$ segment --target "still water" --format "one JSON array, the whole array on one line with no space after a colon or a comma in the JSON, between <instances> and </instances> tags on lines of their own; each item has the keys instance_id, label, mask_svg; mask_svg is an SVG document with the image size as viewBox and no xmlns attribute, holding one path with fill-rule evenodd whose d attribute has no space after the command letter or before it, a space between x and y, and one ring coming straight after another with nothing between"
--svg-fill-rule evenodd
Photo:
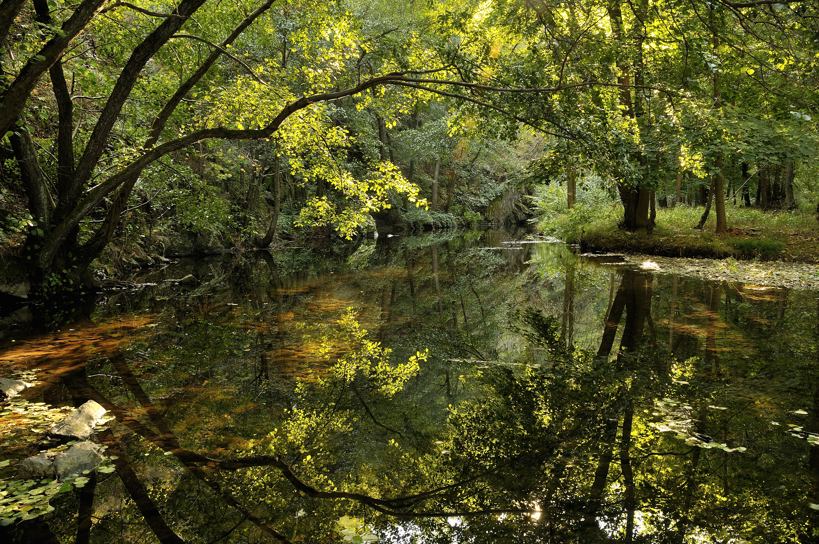
<instances>
[{"instance_id":1,"label":"still water","mask_svg":"<svg viewBox=\"0 0 819 544\"><path fill-rule=\"evenodd\" d=\"M0 340L0 377L19 377L34 385L0 411L0 518L12 524L0 533L4 542L291 542L474 543L650 542L667 543L815 542L819 529L819 371L817 293L697 280L580 257L561 244L517 242L511 234L489 232L465 236L392 238L366 242L341 256L298 247L262 256L175 263L137 277L138 287L109 292L89 314L46 334L8 325ZM49 425L91 398L114 416L98 426L92 440L106 448L104 464L67 482L24 480L16 468L22 459L44 449L66 447L47 437Z\"/></svg>"}]
</instances>

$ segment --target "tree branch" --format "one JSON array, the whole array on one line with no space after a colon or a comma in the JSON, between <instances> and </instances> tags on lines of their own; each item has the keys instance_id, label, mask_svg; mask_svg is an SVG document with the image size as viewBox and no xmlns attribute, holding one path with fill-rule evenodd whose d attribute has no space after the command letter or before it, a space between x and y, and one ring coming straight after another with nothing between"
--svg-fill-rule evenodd
<instances>
[{"instance_id":1,"label":"tree branch","mask_svg":"<svg viewBox=\"0 0 819 544\"><path fill-rule=\"evenodd\" d=\"M51 233L40 254L39 263L42 268L50 265L58 248L71 230L107 196L128 183L132 183L146 167L165 155L185 148L198 142L211 139L234 140L264 139L273 135L290 115L315 103L332 101L356 95L369 89L382 85L404 86L466 101L498 112L542 132L560 138L579 139L553 121L548 121L564 131L559 133L548 130L497 105L466 95L432 88L421 84L428 81L432 84L446 84L500 91L515 92L515 88L494 87L455 81L415 78L410 76L440 72L446 68L436 68L428 70L409 70L377 76L349 88L302 97L284 106L276 116L264 127L253 129L235 129L220 127L202 129L151 148L111 177L87 191L62 218ZM528 89L525 92L557 92L575 87L601 84L594 81L560 87Z\"/></svg>"},{"instance_id":2,"label":"tree branch","mask_svg":"<svg viewBox=\"0 0 819 544\"><path fill-rule=\"evenodd\" d=\"M57 157L57 198L63 197L73 180L74 170L73 132L74 128L73 115L73 104L66 80L61 60L59 60L50 67L49 72L58 112ZM53 24L47 0L33 0L38 22L49 26Z\"/></svg>"},{"instance_id":3,"label":"tree branch","mask_svg":"<svg viewBox=\"0 0 819 544\"><path fill-rule=\"evenodd\" d=\"M189 39L201 42L207 45L233 60L238 64L252 77L262 84L266 84L266 82L257 75L252 69L252 68L239 58L227 51L224 46L218 45L204 38L190 34L174 34L171 38L175 39L180 38Z\"/></svg>"},{"instance_id":4,"label":"tree branch","mask_svg":"<svg viewBox=\"0 0 819 544\"><path fill-rule=\"evenodd\" d=\"M219 46L205 42L214 47L212 52L190 77L181 84L156 117L152 124L149 136L144 145L146 149L154 146L171 116L183 99L190 91L207 73L223 54L231 57L243 66L255 77L251 69L240 60L227 52L226 48L236 40L254 21L271 7L275 0L267 0L237 25L227 38ZM140 172L135 172L130 179L123 183L107 212L106 217L98 231L85 243L81 251L87 261L93 260L111 240L121 220L123 210L127 205L127 201L138 178Z\"/></svg>"},{"instance_id":5,"label":"tree branch","mask_svg":"<svg viewBox=\"0 0 819 544\"><path fill-rule=\"evenodd\" d=\"M125 7L151 17L161 18L180 17L180 15L173 13L163 13L150 10L140 7L128 2L118 1L103 10L105 12L113 10L119 7Z\"/></svg>"},{"instance_id":6,"label":"tree branch","mask_svg":"<svg viewBox=\"0 0 819 544\"><path fill-rule=\"evenodd\" d=\"M61 28L37 53L30 57L19 73L7 88L0 95L0 137L6 134L16 122L25 105L30 94L41 75L53 65L61 56L73 38L84 29L105 0L84 0L64 23Z\"/></svg>"},{"instance_id":7,"label":"tree branch","mask_svg":"<svg viewBox=\"0 0 819 544\"><path fill-rule=\"evenodd\" d=\"M67 213L74 206L83 186L87 182L104 150L111 131L144 66L188 19L195 12L203 5L206 0L181 0L174 11L175 17L168 17L148 35L133 51L120 74L96 124L77 166L74 182L66 198L61 204L60 212Z\"/></svg>"},{"instance_id":8,"label":"tree branch","mask_svg":"<svg viewBox=\"0 0 819 544\"><path fill-rule=\"evenodd\" d=\"M289 465L276 456L264 455L252 457L238 458L230 460L212 460L209 466L224 470L236 470L244 468L263 467L271 466L279 470L282 474L293 486L296 490L312 498L329 499L341 499L352 500L385 514L400 518L441 517L458 516L472 516L517 513L529 513L529 509L510 508L498 509L486 509L475 511L413 511L401 509L412 505L422 500L426 500L443 492L460 487L479 478L474 477L419 494L389 499L382 499L359 493L339 491L326 491L320 490L306 483L297 476Z\"/></svg>"},{"instance_id":9,"label":"tree branch","mask_svg":"<svg viewBox=\"0 0 819 544\"><path fill-rule=\"evenodd\" d=\"M275 0L268 0L244 19L218 47L214 49L211 53L193 74L183 83L179 87L165 105L152 124L150 135L145 147L152 147L159 138L169 118L184 98L202 78L218 60L228 46L232 44L256 19L269 9Z\"/></svg>"},{"instance_id":10,"label":"tree branch","mask_svg":"<svg viewBox=\"0 0 819 544\"><path fill-rule=\"evenodd\" d=\"M720 1L723 3L733 8L745 8L779 4L786 4L799 3L805 0L753 0L755 1L740 2Z\"/></svg>"},{"instance_id":11,"label":"tree branch","mask_svg":"<svg viewBox=\"0 0 819 544\"><path fill-rule=\"evenodd\" d=\"M540 132L560 138L577 139L565 133L561 134L551 131L535 124L531 121L517 115L505 109L488 102L464 94L445 91L417 84L412 80L391 82L395 85L409 87L439 95L465 101L497 112L512 119L528 126Z\"/></svg>"},{"instance_id":12,"label":"tree branch","mask_svg":"<svg viewBox=\"0 0 819 544\"><path fill-rule=\"evenodd\" d=\"M25 0L3 0L0 4L0 46L5 45L5 41L12 25L22 6Z\"/></svg>"},{"instance_id":13,"label":"tree branch","mask_svg":"<svg viewBox=\"0 0 819 544\"><path fill-rule=\"evenodd\" d=\"M257 129L231 129L224 127L202 129L152 148L111 177L86 192L84 196L77 201L75 205L62 216L62 220L52 230L39 255L39 267L46 268L51 264L60 246L74 227L96 206L108 195L140 174L144 168L165 155L207 139L240 140L263 139L271 136L290 115L315 103L336 100L358 94L373 87L403 79L405 72L395 72L373 78L353 87L341 90L302 97L286 105L267 126Z\"/></svg>"},{"instance_id":14,"label":"tree branch","mask_svg":"<svg viewBox=\"0 0 819 544\"><path fill-rule=\"evenodd\" d=\"M49 223L53 206L53 201L47 186L45 178L39 164L33 142L27 130L19 126L14 129L10 139L16 160L21 173L21 177L27 196L34 221L42 227Z\"/></svg>"}]
</instances>

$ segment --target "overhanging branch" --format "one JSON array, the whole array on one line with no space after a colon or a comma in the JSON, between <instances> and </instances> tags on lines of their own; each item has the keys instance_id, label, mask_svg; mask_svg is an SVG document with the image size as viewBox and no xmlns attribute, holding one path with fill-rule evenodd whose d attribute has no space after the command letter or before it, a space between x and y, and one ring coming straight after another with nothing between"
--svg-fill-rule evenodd
<instances>
[{"instance_id":1,"label":"overhanging branch","mask_svg":"<svg viewBox=\"0 0 819 544\"><path fill-rule=\"evenodd\" d=\"M450 85L499 92L524 92L546 94L579 87L596 85L613 86L617 85L592 82L555 87L521 89L485 86L468 82L419 78L414 76L441 72L447 68L436 68L427 70L408 70L377 76L349 88L302 97L284 106L276 116L265 126L253 129L237 129L218 127L202 129L146 150L142 155L109 178L86 192L53 230L40 255L40 265L45 267L50 264L58 248L71 230L107 196L125 184L131 182L148 166L165 155L183 149L201 141L212 139L231 140L244 140L263 139L272 136L287 119L294 113L316 103L333 101L359 94L369 89L383 85L404 86L469 102L495 111L543 132L561 138L580 139L561 126L562 133L554 132L534 124L530 121L499 106L472 96L430 87L428 85ZM558 126L554 121L549 122Z\"/></svg>"}]
</instances>

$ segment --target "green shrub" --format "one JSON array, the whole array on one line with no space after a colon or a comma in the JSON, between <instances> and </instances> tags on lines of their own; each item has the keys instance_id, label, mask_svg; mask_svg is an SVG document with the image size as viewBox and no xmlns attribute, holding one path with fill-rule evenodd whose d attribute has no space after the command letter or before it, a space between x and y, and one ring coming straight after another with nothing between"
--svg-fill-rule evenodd
<instances>
[{"instance_id":1,"label":"green shrub","mask_svg":"<svg viewBox=\"0 0 819 544\"><path fill-rule=\"evenodd\" d=\"M432 210L427 210L419 208L411 208L401 213L410 230L437 229L453 229L459 226L457 217L450 213Z\"/></svg>"},{"instance_id":2,"label":"green shrub","mask_svg":"<svg viewBox=\"0 0 819 544\"><path fill-rule=\"evenodd\" d=\"M532 199L539 217L538 226L541 231L569 242L579 242L584 238L584 234L598 224L616 221L619 211L619 205L605 188L602 180L596 175L585 175L578 181L575 206L569 210L567 203L567 193L565 185L556 183L536 187L534 195Z\"/></svg>"},{"instance_id":3,"label":"green shrub","mask_svg":"<svg viewBox=\"0 0 819 544\"><path fill-rule=\"evenodd\" d=\"M731 240L731 244L741 255L769 258L777 256L781 254L785 247L785 243L778 240L767 238L744 238L744 239Z\"/></svg>"},{"instance_id":4,"label":"green shrub","mask_svg":"<svg viewBox=\"0 0 819 544\"><path fill-rule=\"evenodd\" d=\"M475 227L481 222L482 218L481 214L475 211L471 210L466 210L463 214L463 218L466 224L471 225L469 226Z\"/></svg>"}]
</instances>

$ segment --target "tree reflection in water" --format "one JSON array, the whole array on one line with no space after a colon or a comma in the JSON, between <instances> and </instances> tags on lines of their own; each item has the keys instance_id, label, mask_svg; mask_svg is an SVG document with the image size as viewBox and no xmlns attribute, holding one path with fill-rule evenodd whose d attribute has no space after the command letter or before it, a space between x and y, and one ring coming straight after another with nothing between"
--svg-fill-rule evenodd
<instances>
[{"instance_id":1,"label":"tree reflection in water","mask_svg":"<svg viewBox=\"0 0 819 544\"><path fill-rule=\"evenodd\" d=\"M86 364L70 364L39 392L48 403L78 405L93 398L117 418L98 438L117 458L113 475L96 474L82 489L55 499L56 513L5 530L10 541L331 542L375 538L383 542L809 542L814 539L819 499L819 455L811 444L819 427L815 325L819 312L808 295L778 290L751 295L742 288L630 270L613 271L576 258L560 246L487 250L453 240L445 246L410 245L385 252L368 247L365 267L351 257L332 271L300 268L300 278L281 273L282 262L243 263L231 283L220 279L188 293L169 293L151 309L157 325L129 344L90 356Z\"/></svg>"}]
</instances>

